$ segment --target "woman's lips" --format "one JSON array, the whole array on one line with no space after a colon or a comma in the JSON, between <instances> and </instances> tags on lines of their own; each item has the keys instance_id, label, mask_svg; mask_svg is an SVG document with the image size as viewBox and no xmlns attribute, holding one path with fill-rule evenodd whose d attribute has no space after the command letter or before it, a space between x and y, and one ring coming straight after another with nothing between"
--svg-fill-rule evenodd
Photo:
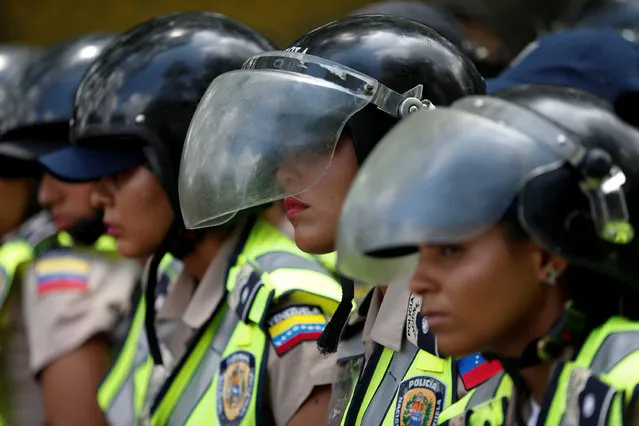
<instances>
[{"instance_id":1,"label":"woman's lips","mask_svg":"<svg viewBox=\"0 0 639 426\"><path fill-rule=\"evenodd\" d=\"M297 198L295 197L287 197L284 201L284 206L286 211L286 215L288 219L292 219L292 218L306 210L309 206Z\"/></svg>"}]
</instances>

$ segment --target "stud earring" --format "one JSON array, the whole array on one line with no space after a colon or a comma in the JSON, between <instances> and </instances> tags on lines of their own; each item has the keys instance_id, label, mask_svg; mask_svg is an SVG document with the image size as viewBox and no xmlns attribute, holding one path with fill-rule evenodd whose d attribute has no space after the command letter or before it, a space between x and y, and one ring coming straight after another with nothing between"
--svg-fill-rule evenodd
<instances>
[{"instance_id":1,"label":"stud earring","mask_svg":"<svg viewBox=\"0 0 639 426\"><path fill-rule=\"evenodd\" d=\"M557 284L558 274L558 272L554 269L552 268L547 271L546 282L551 286L553 286Z\"/></svg>"}]
</instances>

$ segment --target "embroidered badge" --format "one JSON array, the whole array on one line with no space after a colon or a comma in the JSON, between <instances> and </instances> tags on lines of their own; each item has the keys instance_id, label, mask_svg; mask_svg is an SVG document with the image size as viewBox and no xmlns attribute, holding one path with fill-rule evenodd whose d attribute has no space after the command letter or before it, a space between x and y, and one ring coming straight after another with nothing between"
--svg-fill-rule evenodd
<instances>
[{"instance_id":1,"label":"embroidered badge","mask_svg":"<svg viewBox=\"0 0 639 426\"><path fill-rule=\"evenodd\" d=\"M253 355L245 351L239 351L233 353L221 361L220 366L220 372L217 387L217 411L218 419L221 425L239 425L246 414L250 405L255 383L255 359Z\"/></svg>"},{"instance_id":2,"label":"embroidered badge","mask_svg":"<svg viewBox=\"0 0 639 426\"><path fill-rule=\"evenodd\" d=\"M313 341L318 339L326 326L327 321L321 310L318 306L303 305L295 305L286 308L272 315L267 321L268 332L276 351L279 356L281 356L303 341Z\"/></svg>"},{"instance_id":3,"label":"embroidered badge","mask_svg":"<svg viewBox=\"0 0 639 426\"><path fill-rule=\"evenodd\" d=\"M421 297L411 294L409 300L406 321L406 337L409 342L423 350L438 355L436 342L434 336L429 333L428 319L421 314Z\"/></svg>"},{"instance_id":4,"label":"embroidered badge","mask_svg":"<svg viewBox=\"0 0 639 426\"><path fill-rule=\"evenodd\" d=\"M420 312L421 306L421 297L411 293L409 299L406 320L406 334L407 340L415 345L417 345L419 330L417 326L418 322L418 316Z\"/></svg>"},{"instance_id":5,"label":"embroidered badge","mask_svg":"<svg viewBox=\"0 0 639 426\"><path fill-rule=\"evenodd\" d=\"M39 258L35 265L35 270L37 278L37 286L39 294L44 294L61 291L88 292L88 278L91 267L90 262L81 258L69 256L52 257Z\"/></svg>"},{"instance_id":6,"label":"embroidered badge","mask_svg":"<svg viewBox=\"0 0 639 426\"><path fill-rule=\"evenodd\" d=\"M486 381L502 370L501 364L497 360L491 361L487 360L477 353L458 359L457 362L458 369L466 390L469 390L477 386Z\"/></svg>"},{"instance_id":7,"label":"embroidered badge","mask_svg":"<svg viewBox=\"0 0 639 426\"><path fill-rule=\"evenodd\" d=\"M403 381L399 386L394 418L393 426L430 426L435 424L445 402L446 390L445 384L432 376L416 376Z\"/></svg>"}]
</instances>

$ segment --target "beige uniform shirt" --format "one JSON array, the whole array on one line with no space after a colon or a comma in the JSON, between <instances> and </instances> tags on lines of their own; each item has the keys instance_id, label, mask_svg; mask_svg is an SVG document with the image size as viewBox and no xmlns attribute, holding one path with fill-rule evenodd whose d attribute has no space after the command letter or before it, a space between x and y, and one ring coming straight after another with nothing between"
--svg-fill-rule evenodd
<instances>
[{"instance_id":1,"label":"beige uniform shirt","mask_svg":"<svg viewBox=\"0 0 639 426\"><path fill-rule=\"evenodd\" d=\"M235 234L225 242L197 286L193 278L183 273L167 296L158 316L160 322L180 318L183 326L175 327L173 333L161 340L172 356L174 362L185 354L187 343L197 330L203 326L224 299L225 280L229 257L238 242L238 235ZM314 387L331 384L335 378L335 358L321 355L315 341L304 341L279 357L272 344L269 349L267 387L269 407L273 414L276 424L282 426L286 424L310 395ZM274 311L279 310L286 306L286 300L274 307Z\"/></svg>"},{"instance_id":2,"label":"beige uniform shirt","mask_svg":"<svg viewBox=\"0 0 639 426\"><path fill-rule=\"evenodd\" d=\"M29 363L32 372L36 374L54 360L75 350L96 334L112 332L119 318L131 309L131 294L134 286L139 278L140 268L136 261L125 260L114 254L108 254L88 249L75 249L55 249L39 257L30 265L22 284L23 308L26 322L30 354Z\"/></svg>"}]
</instances>

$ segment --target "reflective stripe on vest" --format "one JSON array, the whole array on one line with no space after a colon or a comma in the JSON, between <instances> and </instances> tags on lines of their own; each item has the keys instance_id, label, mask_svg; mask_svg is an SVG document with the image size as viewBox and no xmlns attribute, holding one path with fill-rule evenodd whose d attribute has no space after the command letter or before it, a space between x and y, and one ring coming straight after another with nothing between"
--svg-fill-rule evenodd
<instances>
[{"instance_id":1,"label":"reflective stripe on vest","mask_svg":"<svg viewBox=\"0 0 639 426\"><path fill-rule=\"evenodd\" d=\"M262 410L269 344L266 334L261 327L270 304L286 294L295 303L319 304L327 312L333 312L341 297L341 287L329 273L319 266L312 256L300 252L294 244L271 226L259 220L253 227L236 264L229 269L226 287L229 294L227 300L195 339L195 345L176 369L160 394L152 414L151 425L214 425L219 424L250 425L263 424L268 421ZM247 277L246 270L252 271Z\"/></svg>"},{"instance_id":2,"label":"reflective stripe on vest","mask_svg":"<svg viewBox=\"0 0 639 426\"><path fill-rule=\"evenodd\" d=\"M231 312L227 315L219 316L222 320L222 324L218 327L210 327L208 332L212 333L217 328L211 343L196 346L194 352L203 351L204 357L200 362L193 375L195 379L189 380L187 385L179 397L182 402L176 406L170 414L167 424L172 425L184 425L210 386L219 367L220 361L225 348L239 322L239 318ZM209 339L204 338L199 342L208 342Z\"/></svg>"},{"instance_id":3,"label":"reflective stripe on vest","mask_svg":"<svg viewBox=\"0 0 639 426\"><path fill-rule=\"evenodd\" d=\"M141 417L149 388L153 369L153 363L149 356L149 352L144 325L146 308L143 296L138 305L126 336L125 342L99 388L97 394L98 403L103 412L105 412L110 423L114 425L136 425ZM160 280L175 280L179 273L179 269L174 268L174 258L167 254L161 261L159 270L162 275ZM162 336L170 332L170 327L159 327L158 336L161 342Z\"/></svg>"},{"instance_id":4,"label":"reflective stripe on vest","mask_svg":"<svg viewBox=\"0 0 639 426\"><path fill-rule=\"evenodd\" d=\"M417 348L409 342L404 342L401 352L395 352L388 348L377 346L379 357L375 363L375 353L368 362L352 396L341 424L345 426L360 425L366 426L402 424L401 419L411 408L407 405L410 398L414 396L422 399L420 403L423 410L417 410L412 414L424 416L419 424L428 425L436 424L438 415L455 400L456 395L452 395L453 385L453 362L451 358L443 359ZM354 401L361 398L360 406L352 406Z\"/></svg>"},{"instance_id":5,"label":"reflective stripe on vest","mask_svg":"<svg viewBox=\"0 0 639 426\"><path fill-rule=\"evenodd\" d=\"M473 390L471 394L466 408L470 409L486 401L495 397L499 394L509 395L512 390L512 383L509 379L505 381L511 386L504 386L508 388L500 392L500 387L503 386L505 373L501 372Z\"/></svg>"},{"instance_id":6,"label":"reflective stripe on vest","mask_svg":"<svg viewBox=\"0 0 639 426\"><path fill-rule=\"evenodd\" d=\"M454 417L458 416L471 409L481 404L496 398L504 397L509 398L512 392L512 382L509 377L502 371L485 382L473 389L462 399L445 410L438 420L442 423Z\"/></svg>"},{"instance_id":7,"label":"reflective stripe on vest","mask_svg":"<svg viewBox=\"0 0 639 426\"><path fill-rule=\"evenodd\" d=\"M384 417L388 410L388 403L394 399L392 398L396 395L400 380L406 375L417 354L418 350L416 346L407 343L405 349L394 354L393 358L387 369L382 381L374 395L370 401L362 418L362 425L374 424Z\"/></svg>"},{"instance_id":8,"label":"reflective stripe on vest","mask_svg":"<svg viewBox=\"0 0 639 426\"><path fill-rule=\"evenodd\" d=\"M337 379L332 385L332 389L327 422L327 426L336 426L340 424L350 402L356 384L360 377L365 360L365 348L363 342L363 333L360 331L347 338L340 341L337 354L337 362L338 372Z\"/></svg>"}]
</instances>

